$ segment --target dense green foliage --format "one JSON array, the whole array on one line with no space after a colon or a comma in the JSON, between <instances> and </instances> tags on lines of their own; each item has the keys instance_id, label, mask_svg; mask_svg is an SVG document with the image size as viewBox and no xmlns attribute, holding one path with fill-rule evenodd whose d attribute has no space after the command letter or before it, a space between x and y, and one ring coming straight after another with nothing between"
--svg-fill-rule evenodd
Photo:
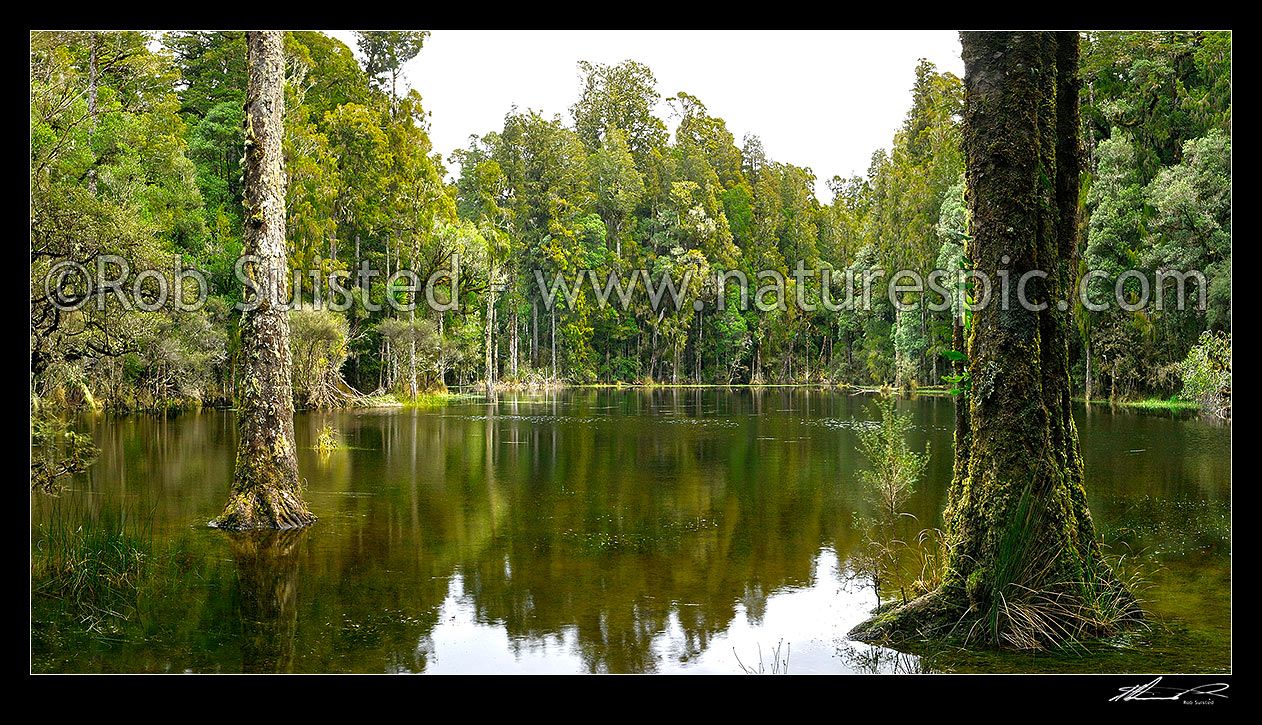
<instances>
[{"instance_id":1,"label":"dense green foliage","mask_svg":"<svg viewBox=\"0 0 1262 725\"><path fill-rule=\"evenodd\" d=\"M510 383L594 382L938 384L947 370L952 314L925 309L941 296L931 291L900 291L897 306L884 297L893 270L957 269L967 228L960 142L961 80L923 61L914 69L910 109L889 150L877 150L865 177L827 179L833 200L821 203L812 170L769 159L756 135L739 141L697 97L681 92L666 99L677 126L672 137L657 110L661 96L652 71L640 63L578 64L583 77L569 119L509 108L502 123L444 161L430 144L420 93L399 90L401 65L423 50L424 33L362 33L359 43L366 67L338 40L308 31L287 33L286 161L289 263L302 276L301 300L313 303L311 269L326 277L368 265L384 273L351 293L359 303L344 314L294 311L294 355L300 405L334 405L356 391L407 395L486 379ZM31 260L33 393L63 405L93 401L122 410L232 401L241 286L232 275L242 242L242 107L246 83L243 33L40 33L31 34ZM1230 333L1230 37L1228 33L1091 33L1083 39L1083 137L1089 160L1082 269L1139 269L1155 290L1157 268L1202 269L1208 278L1207 311L1075 309L1080 335L1072 352L1077 381L1117 397L1179 392L1179 364L1205 329ZM91 267L109 253L125 258L131 269L197 267L211 278L210 300L199 310L123 308L114 296L104 310L58 311L48 301L43 282L52 266L68 258ZM437 311L404 283L386 284L390 272L412 269L422 281L459 259L457 309ZM828 310L822 299L845 300L844 271L879 274L870 309ZM637 269L648 273L625 307L605 284L610 272L626 283ZM714 273L732 270L749 278L749 305L742 311L736 284L715 284ZM664 278L693 280L672 305L670 290L656 308L646 289L661 294ZM798 266L833 272L826 290L818 277L793 275ZM785 288L762 287L767 269L785 275ZM421 302L413 313L392 309L387 299ZM1112 278L1092 282L1095 296L1112 294ZM434 292L439 304L450 300L449 282ZM568 289L548 288L559 273Z\"/></svg>"},{"instance_id":2,"label":"dense green foliage","mask_svg":"<svg viewBox=\"0 0 1262 725\"><path fill-rule=\"evenodd\" d=\"M1231 362L1231 345L1229 335L1205 332L1179 367L1179 373L1184 381L1183 398L1198 403L1206 413L1219 417L1230 417Z\"/></svg>"},{"instance_id":3,"label":"dense green foliage","mask_svg":"<svg viewBox=\"0 0 1262 725\"><path fill-rule=\"evenodd\" d=\"M1179 364L1205 329L1230 333L1231 237L1231 39L1229 33L1135 32L1087 34L1082 45L1084 143L1087 150L1086 228L1082 268L1107 270L1111 278L1125 269L1141 269L1154 296L1160 284L1155 274L1157 269L1200 270L1206 278L1206 311L1172 309L1172 283L1166 282L1167 309L1129 311L1114 303L1104 312L1075 309L1080 336L1075 376L1086 376L1087 350L1094 364L1095 388L1111 397L1130 397L1149 392L1168 395L1180 391ZM1091 300L1111 298L1115 291L1111 280L1092 280ZM1123 295L1133 302L1143 292L1139 278L1127 279Z\"/></svg>"}]
</instances>

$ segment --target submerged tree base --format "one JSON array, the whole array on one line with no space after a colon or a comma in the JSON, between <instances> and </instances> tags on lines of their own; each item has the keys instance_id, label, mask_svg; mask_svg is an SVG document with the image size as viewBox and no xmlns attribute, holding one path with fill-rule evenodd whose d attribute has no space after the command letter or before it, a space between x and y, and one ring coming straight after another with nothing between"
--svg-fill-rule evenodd
<instances>
[{"instance_id":1,"label":"submerged tree base","mask_svg":"<svg viewBox=\"0 0 1262 725\"><path fill-rule=\"evenodd\" d=\"M886 642L904 642L926 640L952 639L954 626L962 620L968 610L955 604L939 589L903 604L890 603L877 607L870 618L853 628L846 636L851 640L869 643Z\"/></svg>"},{"instance_id":2,"label":"submerged tree base","mask_svg":"<svg viewBox=\"0 0 1262 725\"><path fill-rule=\"evenodd\" d=\"M955 642L967 645L977 644L1031 650L1079 647L1089 640L1104 638L1146 625L1143 610L1127 588L1115 580L1084 588L1079 582L1069 586L1041 590L1025 589L1011 600L1002 598L985 610L969 604L961 591L954 594L943 587L904 604L888 604L878 607L870 618L853 628L847 635L849 639L868 643Z\"/></svg>"},{"instance_id":3,"label":"submerged tree base","mask_svg":"<svg viewBox=\"0 0 1262 725\"><path fill-rule=\"evenodd\" d=\"M315 522L319 518L309 511L300 496L290 491L267 488L233 494L221 515L209 524L213 527L235 531L270 529L285 530L303 528Z\"/></svg>"}]
</instances>

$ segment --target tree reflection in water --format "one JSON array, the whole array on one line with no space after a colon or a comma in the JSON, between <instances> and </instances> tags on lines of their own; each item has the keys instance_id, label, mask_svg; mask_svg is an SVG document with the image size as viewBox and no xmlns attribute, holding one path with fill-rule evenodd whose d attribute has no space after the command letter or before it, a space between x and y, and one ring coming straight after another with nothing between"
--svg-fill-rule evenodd
<instances>
[{"instance_id":1,"label":"tree reflection in water","mask_svg":"<svg viewBox=\"0 0 1262 725\"><path fill-rule=\"evenodd\" d=\"M496 405L463 400L435 409L298 413L295 423L299 462L319 524L306 532L241 534L189 527L217 515L231 480L236 440L231 412L205 411L173 418L93 419L89 425L101 458L67 496L140 496L151 502L155 548L180 539L195 575L164 580L162 596L145 600L144 630L99 647L59 645L46 658L59 671L238 671L353 672L741 672L733 647L747 666L780 639L792 644L792 673L924 670L914 657L860 647L842 654L834 640L868 615L874 596L846 579L850 556L863 542L852 515L863 508L857 430L870 419L867 397L808 390L586 390L502 395ZM1211 640L1200 669L1229 666L1230 600L1230 430L1152 416L1095 415L1081 426L1101 528L1124 531L1133 549L1180 552L1181 575L1151 596ZM932 441L930 469L908 506L922 526L937 525L951 471L953 399L901 401L916 419L915 446ZM326 424L339 430L343 445L324 458L311 447ZM961 671L1003 667L1007 661L964 662L947 652L930 656L935 670L944 658ZM1119 665L1139 671L1161 665L1130 654ZM1146 453L1119 457L1119 445Z\"/></svg>"},{"instance_id":2,"label":"tree reflection in water","mask_svg":"<svg viewBox=\"0 0 1262 725\"><path fill-rule=\"evenodd\" d=\"M295 635L297 622L298 552L307 532L306 528L282 531L268 530L226 532L237 570L237 591L242 631L242 672L291 672L293 668Z\"/></svg>"},{"instance_id":3,"label":"tree reflection in water","mask_svg":"<svg viewBox=\"0 0 1262 725\"><path fill-rule=\"evenodd\" d=\"M918 674L932 672L925 660L917 655L859 643L843 642L837 647L837 654L849 667L853 672L863 674Z\"/></svg>"}]
</instances>

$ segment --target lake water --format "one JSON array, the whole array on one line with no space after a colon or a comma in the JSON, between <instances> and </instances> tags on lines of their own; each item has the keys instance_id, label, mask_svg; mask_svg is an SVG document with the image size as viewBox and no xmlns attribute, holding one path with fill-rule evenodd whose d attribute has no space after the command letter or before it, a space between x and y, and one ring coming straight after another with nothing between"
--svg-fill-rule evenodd
<instances>
[{"instance_id":1,"label":"lake water","mask_svg":"<svg viewBox=\"0 0 1262 725\"><path fill-rule=\"evenodd\" d=\"M942 671L1207 672L1230 671L1230 428L1187 417L1079 408L1077 415L1092 513L1102 536L1143 570L1152 628L1073 654L944 651L918 656L846 641L845 635L877 603L870 587L850 577L849 556L862 543L852 515L866 506L855 472L865 466L855 432L875 418L868 396L797 389L580 390L502 396L496 405L469 398L442 407L297 414L296 435L307 501L320 520L304 532L250 538L205 527L223 506L232 476L236 435L231 411L205 411L173 417L95 418L82 422L102 451L97 464L57 499L32 495L33 545L40 545L40 524L56 518L86 524L120 509L142 519L157 547L177 551L178 570L145 589L135 610L101 616L89 627L60 601L37 595L33 600L32 667L38 671L530 672L670 672L737 673L787 659L789 673ZM929 469L906 507L925 525L939 525L951 468L953 400L937 396L898 402L915 419L914 445L932 444ZM332 424L343 446L329 455L312 450L319 428Z\"/></svg>"}]
</instances>

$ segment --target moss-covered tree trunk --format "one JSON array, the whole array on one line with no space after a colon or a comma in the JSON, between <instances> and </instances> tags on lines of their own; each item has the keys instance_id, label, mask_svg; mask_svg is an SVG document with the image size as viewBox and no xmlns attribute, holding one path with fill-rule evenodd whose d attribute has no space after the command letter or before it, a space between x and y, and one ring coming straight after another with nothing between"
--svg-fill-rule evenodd
<instances>
[{"instance_id":1,"label":"moss-covered tree trunk","mask_svg":"<svg viewBox=\"0 0 1262 725\"><path fill-rule=\"evenodd\" d=\"M1087 505L1077 433L1071 415L1068 345L1077 245L1081 150L1078 135L1078 37L1076 33L961 33L965 69L964 146L972 238L966 252L973 267L993 282L990 302L974 312L965 340L969 388L957 404L954 471L945 515L949 548L941 586L926 596L860 625L852 634L861 639L958 636L1018 646L1036 647L1103 633L1136 614L1135 603L1103 561ZM1009 276L1009 300L1005 305L1000 284L1003 269ZM1031 271L1024 289L1029 308L1018 300L1018 282ZM972 292L980 304L985 293L980 285Z\"/></svg>"},{"instance_id":2,"label":"moss-covered tree trunk","mask_svg":"<svg viewBox=\"0 0 1262 725\"><path fill-rule=\"evenodd\" d=\"M249 77L245 113L244 181L245 185L244 271L257 295L248 290L241 322L242 370L237 414L238 444L234 480L228 503L214 525L229 529L287 529L305 526L315 521L302 499L294 444L292 374L288 315L284 305L287 264L285 236L285 175L282 152L284 67L281 32L251 32L247 34Z\"/></svg>"}]
</instances>

